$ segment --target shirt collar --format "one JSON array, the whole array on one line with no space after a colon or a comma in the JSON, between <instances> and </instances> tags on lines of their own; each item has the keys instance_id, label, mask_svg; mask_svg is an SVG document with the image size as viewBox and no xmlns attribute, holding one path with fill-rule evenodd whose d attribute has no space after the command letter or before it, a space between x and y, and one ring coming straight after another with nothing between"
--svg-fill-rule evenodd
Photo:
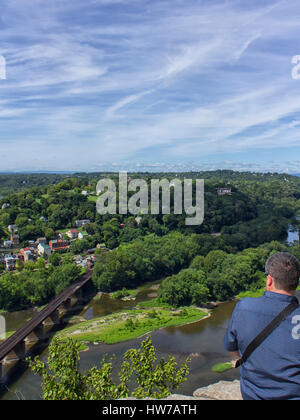
<instances>
[{"instance_id":1,"label":"shirt collar","mask_svg":"<svg viewBox=\"0 0 300 420\"><path fill-rule=\"evenodd\" d=\"M270 298L281 301L290 303L294 301L298 303L300 303L299 302L296 296L287 295L279 293L269 291L265 291L264 294L265 297Z\"/></svg>"}]
</instances>

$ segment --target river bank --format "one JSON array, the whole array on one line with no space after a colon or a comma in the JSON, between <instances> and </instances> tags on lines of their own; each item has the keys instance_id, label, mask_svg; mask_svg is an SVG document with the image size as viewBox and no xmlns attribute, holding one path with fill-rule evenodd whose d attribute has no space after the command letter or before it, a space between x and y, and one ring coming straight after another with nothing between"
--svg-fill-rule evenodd
<instances>
[{"instance_id":1,"label":"river bank","mask_svg":"<svg viewBox=\"0 0 300 420\"><path fill-rule=\"evenodd\" d=\"M193 395L194 390L222 381L233 381L239 379L239 369L234 369L221 373L212 372L215 364L228 362L228 354L223 345L223 338L236 301L230 301L219 305L210 311L211 316L205 317L198 321L178 326L170 326L153 331L149 334L156 350L158 359L167 359L170 355L174 356L179 364L190 358L190 373L188 379L178 390L178 394L185 395ZM80 352L80 369L84 371L98 365L104 356L108 359L114 357L114 368L117 375L125 352L130 348L138 348L144 339L140 337L132 340L111 344L100 344L88 343L88 351ZM39 400L41 393L41 378L36 376L21 363L15 372L0 390L0 400L15 400L21 392L25 400ZM126 312L137 306L138 303L143 301L153 293L153 282L139 292L136 301L124 301L113 299L105 294L92 300L81 312L80 316L88 320L105 316L117 312ZM15 319L7 319L10 330L16 329L16 325L21 322L20 318L25 318L30 314L22 313L15 314ZM46 362L48 358L48 350L44 349L40 354L41 360ZM5 375L5 368L2 373Z\"/></svg>"}]
</instances>

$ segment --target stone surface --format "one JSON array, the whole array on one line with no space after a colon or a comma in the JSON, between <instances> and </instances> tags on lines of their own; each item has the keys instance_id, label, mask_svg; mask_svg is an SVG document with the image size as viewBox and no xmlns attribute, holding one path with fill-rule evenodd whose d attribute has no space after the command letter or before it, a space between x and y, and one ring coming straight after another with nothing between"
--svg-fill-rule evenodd
<instances>
[{"instance_id":1,"label":"stone surface","mask_svg":"<svg viewBox=\"0 0 300 420\"><path fill-rule=\"evenodd\" d=\"M236 380L232 382L221 381L217 383L201 388L197 389L193 394L194 397L199 398L213 400L242 400L240 389L240 381Z\"/></svg>"}]
</instances>

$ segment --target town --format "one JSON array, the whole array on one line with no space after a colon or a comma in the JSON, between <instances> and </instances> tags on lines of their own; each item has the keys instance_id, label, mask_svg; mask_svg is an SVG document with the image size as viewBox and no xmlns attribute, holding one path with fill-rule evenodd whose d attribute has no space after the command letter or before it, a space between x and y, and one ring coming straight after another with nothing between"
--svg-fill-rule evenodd
<instances>
[{"instance_id":1,"label":"town","mask_svg":"<svg viewBox=\"0 0 300 420\"><path fill-rule=\"evenodd\" d=\"M70 229L63 233L56 231L56 239L51 240L48 242L46 237L41 237L36 240L28 240L28 246L19 249L18 247L20 243L17 225L9 225L8 230L10 234L10 240L2 240L0 243L0 264L4 265L5 271L9 272L17 270L18 267L22 267L30 261L36 261L40 256L46 260L50 257L51 253L61 253L69 250L71 242L77 240L81 240L89 236L86 231L79 231L78 228L81 228L90 223L90 220L76 220L76 228ZM75 264L88 269L93 268L96 258L93 254L98 248L106 250L105 244L98 244L96 248L86 250L85 255L74 255Z\"/></svg>"}]
</instances>

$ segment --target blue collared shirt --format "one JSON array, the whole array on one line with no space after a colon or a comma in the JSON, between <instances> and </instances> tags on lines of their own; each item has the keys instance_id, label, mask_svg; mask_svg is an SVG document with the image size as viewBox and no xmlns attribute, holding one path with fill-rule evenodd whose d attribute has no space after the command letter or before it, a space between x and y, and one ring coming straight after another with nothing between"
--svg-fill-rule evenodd
<instances>
[{"instance_id":1,"label":"blue collared shirt","mask_svg":"<svg viewBox=\"0 0 300 420\"><path fill-rule=\"evenodd\" d=\"M240 371L242 396L246 400L300 400L300 306L281 323L249 357L242 366ZM262 297L256 298L245 298L238 302L235 308L224 339L225 348L230 352L237 351L242 355L249 343L290 303L297 297L266 291Z\"/></svg>"}]
</instances>

